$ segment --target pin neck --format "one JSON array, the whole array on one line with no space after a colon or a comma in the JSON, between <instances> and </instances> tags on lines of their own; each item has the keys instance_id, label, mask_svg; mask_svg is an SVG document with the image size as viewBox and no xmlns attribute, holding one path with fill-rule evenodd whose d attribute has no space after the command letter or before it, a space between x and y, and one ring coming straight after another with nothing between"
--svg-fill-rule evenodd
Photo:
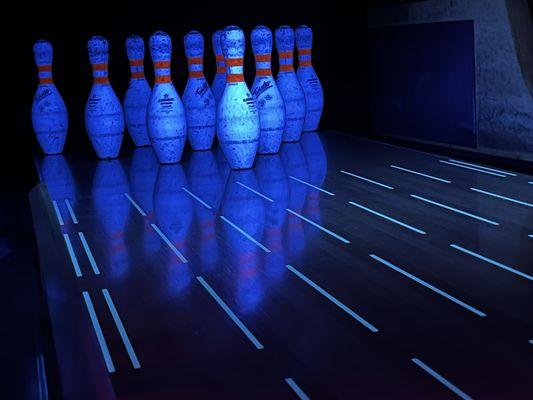
<instances>
[{"instance_id":1,"label":"pin neck","mask_svg":"<svg viewBox=\"0 0 533 400\"><path fill-rule=\"evenodd\" d=\"M108 71L108 64L106 63L94 63L96 64L92 64L93 76L94 80L94 84L109 84Z\"/></svg>"},{"instance_id":2,"label":"pin neck","mask_svg":"<svg viewBox=\"0 0 533 400\"><path fill-rule=\"evenodd\" d=\"M298 58L299 64L298 62L299 67L310 67L312 66L311 57L311 48L303 48L298 50Z\"/></svg>"},{"instance_id":3,"label":"pin neck","mask_svg":"<svg viewBox=\"0 0 533 400\"><path fill-rule=\"evenodd\" d=\"M131 79L144 79L144 60L142 59L131 59L129 60L131 75Z\"/></svg>"},{"instance_id":4,"label":"pin neck","mask_svg":"<svg viewBox=\"0 0 533 400\"><path fill-rule=\"evenodd\" d=\"M170 60L166 60L168 61L154 61L153 66L154 64L154 70L155 78L154 80L156 84L171 83L170 68L171 65Z\"/></svg>"},{"instance_id":5,"label":"pin neck","mask_svg":"<svg viewBox=\"0 0 533 400\"><path fill-rule=\"evenodd\" d=\"M217 67L216 72L218 74L226 74L226 69L224 56L221 54L216 54L216 63Z\"/></svg>"},{"instance_id":6,"label":"pin neck","mask_svg":"<svg viewBox=\"0 0 533 400\"><path fill-rule=\"evenodd\" d=\"M199 57L188 57L189 78L204 78L203 69L203 57L201 56Z\"/></svg>"},{"instance_id":7,"label":"pin neck","mask_svg":"<svg viewBox=\"0 0 533 400\"><path fill-rule=\"evenodd\" d=\"M53 84L52 69L52 65L50 64L48 65L40 65L38 66L38 70L39 84Z\"/></svg>"},{"instance_id":8,"label":"pin neck","mask_svg":"<svg viewBox=\"0 0 533 400\"><path fill-rule=\"evenodd\" d=\"M227 82L229 83L244 82L243 69L243 58L226 58L225 61L227 69Z\"/></svg>"},{"instance_id":9,"label":"pin neck","mask_svg":"<svg viewBox=\"0 0 533 400\"><path fill-rule=\"evenodd\" d=\"M293 64L293 53L292 51L289 51L285 52L280 52L279 55L279 71L282 72L289 72L294 71Z\"/></svg>"},{"instance_id":10,"label":"pin neck","mask_svg":"<svg viewBox=\"0 0 533 400\"><path fill-rule=\"evenodd\" d=\"M270 76L272 75L271 68L271 53L267 53L263 54L255 54L256 68L256 76Z\"/></svg>"}]
</instances>

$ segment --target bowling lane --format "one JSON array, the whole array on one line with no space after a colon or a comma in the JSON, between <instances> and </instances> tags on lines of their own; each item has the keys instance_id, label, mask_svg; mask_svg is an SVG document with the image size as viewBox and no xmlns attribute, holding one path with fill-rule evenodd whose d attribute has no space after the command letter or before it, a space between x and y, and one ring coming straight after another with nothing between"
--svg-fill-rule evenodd
<instances>
[{"instance_id":1,"label":"bowling lane","mask_svg":"<svg viewBox=\"0 0 533 400\"><path fill-rule=\"evenodd\" d=\"M527 182L533 179L523 175L499 177L441 163L434 156L327 132L304 135L298 144L284 144L278 156L259 156L252 171L230 172L220 151L186 153L181 165L159 166L150 148L137 150L118 161L78 162L64 158L44 158L38 162L53 203L48 204L53 225L68 235L82 276L77 278L72 260L67 259L68 273L64 275L81 309L79 318L89 320L84 292L90 297L116 370L108 375L117 397L208 397L213 390L235 398L294 398L294 383L311 398L389 397L392 392L410 398L449 398L451 392L435 378L435 371L474 398L512 392L517 398L531 388L526 378L530 370L526 350L533 326L527 307L531 282L505 266L530 275L528 226L532 216L530 207L469 189L474 187L528 202ZM85 346L93 361L106 366L95 334L89 329ZM495 225L410 197L412 193L500 223ZM404 172L391 164L417 172ZM493 184L494 179L510 185Z\"/></svg>"}]
</instances>

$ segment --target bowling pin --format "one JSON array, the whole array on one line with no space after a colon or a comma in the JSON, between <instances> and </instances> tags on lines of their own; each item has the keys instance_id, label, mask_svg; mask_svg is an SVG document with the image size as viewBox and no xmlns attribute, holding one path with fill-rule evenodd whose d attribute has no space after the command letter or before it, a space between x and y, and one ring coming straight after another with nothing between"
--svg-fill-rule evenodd
<instances>
[{"instance_id":1,"label":"bowling pin","mask_svg":"<svg viewBox=\"0 0 533 400\"><path fill-rule=\"evenodd\" d=\"M43 40L38 40L33 47L35 61L38 68L39 84L33 101L31 114L32 118L32 125L38 141L43 152L49 155L62 153L65 141L68 125L68 116L66 106L53 81L52 72L53 49L50 42Z\"/></svg>"},{"instance_id":2,"label":"bowling pin","mask_svg":"<svg viewBox=\"0 0 533 400\"><path fill-rule=\"evenodd\" d=\"M285 126L285 108L281 94L272 75L271 68L272 36L270 29L265 26L258 26L251 32L251 41L256 63L256 75L251 90L257 105L260 119L260 135L258 153L263 154L272 154L278 152L282 141L283 133Z\"/></svg>"},{"instance_id":3,"label":"bowling pin","mask_svg":"<svg viewBox=\"0 0 533 400\"><path fill-rule=\"evenodd\" d=\"M259 141L260 129L259 116L255 102L244 80L243 71L243 61L245 46L244 32L236 26L229 26L222 32L221 43L227 69L227 81L224 91L217 108L217 133L220 145L232 169L244 169L252 167L257 151Z\"/></svg>"},{"instance_id":4,"label":"bowling pin","mask_svg":"<svg viewBox=\"0 0 533 400\"><path fill-rule=\"evenodd\" d=\"M283 142L294 142L299 140L301 136L306 111L305 96L294 70L293 65L294 35L293 29L285 25L278 28L275 33L276 41L276 46L279 57L279 71L277 77L277 84L283 98L286 112L285 117L285 128L283 136Z\"/></svg>"},{"instance_id":5,"label":"bowling pin","mask_svg":"<svg viewBox=\"0 0 533 400\"><path fill-rule=\"evenodd\" d=\"M215 136L216 108L215 100L212 91L203 74L203 62L204 42L203 37L198 31L190 31L184 38L184 46L188 62L189 76L183 95L183 102L185 109L187 121L187 138L193 150L207 150L211 148Z\"/></svg>"},{"instance_id":6,"label":"bowling pin","mask_svg":"<svg viewBox=\"0 0 533 400\"><path fill-rule=\"evenodd\" d=\"M186 140L186 120L185 111L181 100L172 82L170 73L172 44L169 36L164 32L158 31L151 36L149 42L151 55L154 67L155 80L147 111L147 125L150 138L157 157L161 164L171 164L180 162Z\"/></svg>"},{"instance_id":7,"label":"bowling pin","mask_svg":"<svg viewBox=\"0 0 533 400\"><path fill-rule=\"evenodd\" d=\"M88 43L88 48L89 56L93 71L94 80L90 95L85 108L85 123L88 134L92 144L99 158L116 158L119 153L123 138L124 126L124 116L121 104L109 82L108 75L108 58L109 52L107 40L100 36L93 36Z\"/></svg>"},{"instance_id":8,"label":"bowling pin","mask_svg":"<svg viewBox=\"0 0 533 400\"><path fill-rule=\"evenodd\" d=\"M146 146L151 145L146 126L146 111L148 102L151 95L151 89L144 75L144 41L139 35L131 35L126 40L126 50L130 66L131 76L128 88L125 94L124 101L124 109L126 125L129 133L135 146Z\"/></svg>"},{"instance_id":9,"label":"bowling pin","mask_svg":"<svg viewBox=\"0 0 533 400\"><path fill-rule=\"evenodd\" d=\"M304 132L312 131L316 131L318 127L322 112L324 99L322 86L315 72L311 62L311 55L313 34L311 28L305 25L301 25L295 30L296 43L298 54L299 63L297 72L297 76L305 95L306 105L306 111L303 129Z\"/></svg>"},{"instance_id":10,"label":"bowling pin","mask_svg":"<svg viewBox=\"0 0 533 400\"><path fill-rule=\"evenodd\" d=\"M212 36L212 40L213 50L215 55L217 68L215 77L212 84L212 88L213 94L217 103L219 102L225 87L226 83L226 69L224 57L221 46L221 37L222 31L218 29Z\"/></svg>"}]
</instances>

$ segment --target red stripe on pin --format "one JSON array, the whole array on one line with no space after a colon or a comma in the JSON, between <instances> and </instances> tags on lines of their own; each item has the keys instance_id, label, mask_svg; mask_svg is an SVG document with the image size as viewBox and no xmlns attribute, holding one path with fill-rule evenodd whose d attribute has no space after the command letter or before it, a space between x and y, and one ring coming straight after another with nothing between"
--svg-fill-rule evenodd
<instances>
[{"instance_id":1,"label":"red stripe on pin","mask_svg":"<svg viewBox=\"0 0 533 400\"><path fill-rule=\"evenodd\" d=\"M169 83L171 82L171 78L170 75L160 75L155 77L155 83L159 83L157 84L164 83Z\"/></svg>"},{"instance_id":2,"label":"red stripe on pin","mask_svg":"<svg viewBox=\"0 0 533 400\"><path fill-rule=\"evenodd\" d=\"M243 74L228 74L227 77L227 82L230 83L240 82L244 82L244 78Z\"/></svg>"}]
</instances>

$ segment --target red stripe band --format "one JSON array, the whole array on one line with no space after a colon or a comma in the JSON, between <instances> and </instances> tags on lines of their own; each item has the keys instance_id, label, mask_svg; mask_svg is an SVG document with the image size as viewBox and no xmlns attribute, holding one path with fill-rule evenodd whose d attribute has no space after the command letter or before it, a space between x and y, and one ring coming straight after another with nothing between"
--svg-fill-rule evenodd
<instances>
[{"instance_id":1,"label":"red stripe band","mask_svg":"<svg viewBox=\"0 0 533 400\"><path fill-rule=\"evenodd\" d=\"M283 52L279 53L279 57L280 59L291 58L293 57L293 52L291 51L287 52Z\"/></svg>"},{"instance_id":2,"label":"red stripe band","mask_svg":"<svg viewBox=\"0 0 533 400\"><path fill-rule=\"evenodd\" d=\"M142 71L138 71L140 72L133 72L131 73L131 77L135 79L144 78L144 72Z\"/></svg>"},{"instance_id":3,"label":"red stripe band","mask_svg":"<svg viewBox=\"0 0 533 400\"><path fill-rule=\"evenodd\" d=\"M226 61L226 66L230 67L234 67L243 66L243 58L228 58L224 61Z\"/></svg>"},{"instance_id":4,"label":"red stripe band","mask_svg":"<svg viewBox=\"0 0 533 400\"><path fill-rule=\"evenodd\" d=\"M227 82L230 83L240 82L244 82L244 78L243 74L228 74L227 77Z\"/></svg>"},{"instance_id":5,"label":"red stripe band","mask_svg":"<svg viewBox=\"0 0 533 400\"><path fill-rule=\"evenodd\" d=\"M42 66L38 66L38 72L51 72L52 70L52 65L40 65Z\"/></svg>"},{"instance_id":6,"label":"red stripe band","mask_svg":"<svg viewBox=\"0 0 533 400\"><path fill-rule=\"evenodd\" d=\"M53 78L51 77L48 77L44 78L40 78L39 81L40 84L52 84L53 82Z\"/></svg>"},{"instance_id":7,"label":"red stripe band","mask_svg":"<svg viewBox=\"0 0 533 400\"><path fill-rule=\"evenodd\" d=\"M106 76L102 77L94 77L94 83L97 84L108 84L109 82L109 78Z\"/></svg>"},{"instance_id":8,"label":"red stripe band","mask_svg":"<svg viewBox=\"0 0 533 400\"><path fill-rule=\"evenodd\" d=\"M219 74L225 74L226 72L226 68L224 67L218 66L220 67L217 67L216 73Z\"/></svg>"},{"instance_id":9,"label":"red stripe band","mask_svg":"<svg viewBox=\"0 0 533 400\"><path fill-rule=\"evenodd\" d=\"M304 49L303 48L298 50L299 55L311 55L311 48L308 48Z\"/></svg>"},{"instance_id":10,"label":"red stripe band","mask_svg":"<svg viewBox=\"0 0 533 400\"><path fill-rule=\"evenodd\" d=\"M263 69L257 69L256 71L256 75L259 76L268 76L272 75L271 69L269 68L265 68Z\"/></svg>"},{"instance_id":11,"label":"red stripe band","mask_svg":"<svg viewBox=\"0 0 533 400\"><path fill-rule=\"evenodd\" d=\"M221 55L216 55L216 61L219 62L223 62L224 60L224 56L220 54Z\"/></svg>"},{"instance_id":12,"label":"red stripe band","mask_svg":"<svg viewBox=\"0 0 533 400\"><path fill-rule=\"evenodd\" d=\"M271 54L269 53L267 54L256 54L255 57L255 61L258 62L270 62L271 60Z\"/></svg>"},{"instance_id":13,"label":"red stripe band","mask_svg":"<svg viewBox=\"0 0 533 400\"><path fill-rule=\"evenodd\" d=\"M189 77L194 78L200 78L204 77L203 71L201 70L197 71L190 71L189 73Z\"/></svg>"},{"instance_id":14,"label":"red stripe band","mask_svg":"<svg viewBox=\"0 0 533 400\"><path fill-rule=\"evenodd\" d=\"M312 64L311 60L307 59L309 60L303 60L299 61L299 66L302 67L308 67L312 66Z\"/></svg>"},{"instance_id":15,"label":"red stripe band","mask_svg":"<svg viewBox=\"0 0 533 400\"><path fill-rule=\"evenodd\" d=\"M155 77L155 83L159 83L157 84L164 83L169 83L171 82L171 78L170 75L160 75Z\"/></svg>"},{"instance_id":16,"label":"red stripe band","mask_svg":"<svg viewBox=\"0 0 533 400\"><path fill-rule=\"evenodd\" d=\"M129 62L130 66L143 66L144 62L143 63L143 59L130 59Z\"/></svg>"},{"instance_id":17,"label":"red stripe band","mask_svg":"<svg viewBox=\"0 0 533 400\"><path fill-rule=\"evenodd\" d=\"M169 69L171 64L170 65L170 61L156 61L152 64L154 64L154 69Z\"/></svg>"},{"instance_id":18,"label":"red stripe band","mask_svg":"<svg viewBox=\"0 0 533 400\"><path fill-rule=\"evenodd\" d=\"M291 64L282 64L279 66L279 70L282 71L286 72L289 71L294 71L293 65Z\"/></svg>"},{"instance_id":19,"label":"red stripe band","mask_svg":"<svg viewBox=\"0 0 533 400\"><path fill-rule=\"evenodd\" d=\"M92 67L93 71L106 71L108 68L108 64L106 63L100 63L96 64L93 64Z\"/></svg>"},{"instance_id":20,"label":"red stripe band","mask_svg":"<svg viewBox=\"0 0 533 400\"><path fill-rule=\"evenodd\" d=\"M203 62L203 57L191 57L189 58L188 59L188 63L189 65L202 64Z\"/></svg>"}]
</instances>

